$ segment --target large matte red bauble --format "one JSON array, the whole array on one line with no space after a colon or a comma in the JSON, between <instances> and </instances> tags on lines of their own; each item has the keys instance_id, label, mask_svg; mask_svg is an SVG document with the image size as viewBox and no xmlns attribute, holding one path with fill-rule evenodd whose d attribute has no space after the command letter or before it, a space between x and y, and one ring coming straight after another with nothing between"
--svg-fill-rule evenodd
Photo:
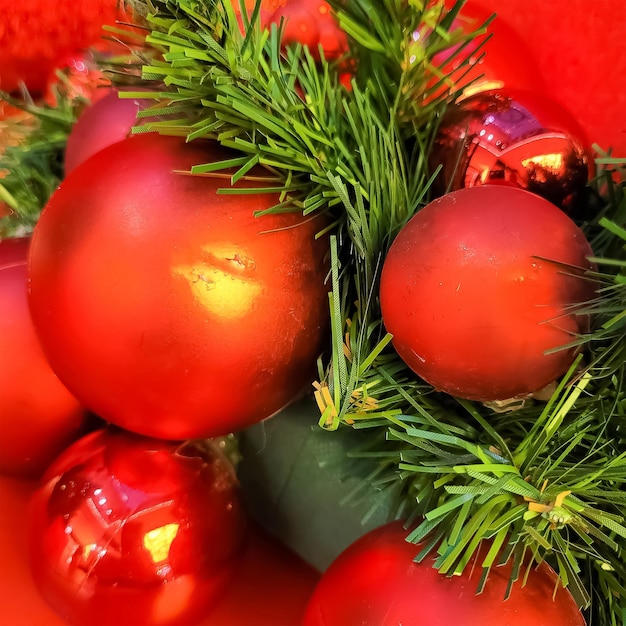
<instances>
[{"instance_id":1,"label":"large matte red bauble","mask_svg":"<svg viewBox=\"0 0 626 626\"><path fill-rule=\"evenodd\" d=\"M582 129L561 107L543 97L527 91L493 90L473 95L450 107L441 122L430 158L431 168L442 167L437 184L441 192L491 183L514 185L540 195L573 215L582 212L587 200L586 185L594 173L594 163Z\"/></svg>"},{"instance_id":2,"label":"large matte red bauble","mask_svg":"<svg viewBox=\"0 0 626 626\"><path fill-rule=\"evenodd\" d=\"M50 362L61 379L87 407L106 420L140 434L175 439L223 435L264 419L287 405L309 385L315 376L315 362L325 343L328 315L326 278L328 241L314 236L324 227L324 217L304 218L296 211L255 217L255 213L280 202L277 193L221 194L217 190L229 186L229 178L183 175L172 170L187 170L193 165L234 156L211 142L191 142L150 133L126 139L97 153L69 174L43 211L34 232L30 260L30 303L34 322ZM257 188L269 183L253 178L238 182L241 188ZM268 176L265 169L255 169L249 176Z\"/></svg>"},{"instance_id":3,"label":"large matte red bauble","mask_svg":"<svg viewBox=\"0 0 626 626\"><path fill-rule=\"evenodd\" d=\"M588 329L589 317L576 314L570 306L588 302L594 295L594 283L582 275L593 265L587 260L593 253L583 233L565 213L538 196L514 187L486 185L456 191L434 201L418 212L401 231L391 246L383 266L380 291L382 315L386 328L393 336L393 345L410 368L437 389L462 398L484 401L499 401L538 392L568 370L577 352L575 348L561 349L549 355L546 351L564 346Z\"/></svg>"},{"instance_id":4,"label":"large matte red bauble","mask_svg":"<svg viewBox=\"0 0 626 626\"><path fill-rule=\"evenodd\" d=\"M110 145L127 138L137 121L137 113L143 106L142 101L138 99L120 98L118 90L110 89L108 93L84 110L72 128L67 140L64 162L65 173L67 174L92 155Z\"/></svg>"},{"instance_id":5,"label":"large matte red bauble","mask_svg":"<svg viewBox=\"0 0 626 626\"><path fill-rule=\"evenodd\" d=\"M73 624L89 626L120 624L163 625L196 623L204 617L224 590L239 565L246 524L234 471L222 453L210 444L181 444L149 439L115 429L97 431L76 442L59 457L44 475L41 487L33 495L30 513L30 563L35 582L42 595L58 614Z\"/></svg>"},{"instance_id":6,"label":"large matte red bauble","mask_svg":"<svg viewBox=\"0 0 626 626\"><path fill-rule=\"evenodd\" d=\"M29 238L0 240L0 473L26 477L39 477L58 454L75 439L86 432L87 419L85 410L61 382L51 368L45 356L32 324L27 299L27 261Z\"/></svg>"},{"instance_id":7,"label":"large matte red bauble","mask_svg":"<svg viewBox=\"0 0 626 626\"><path fill-rule=\"evenodd\" d=\"M469 564L462 575L450 577L440 575L433 566L434 559L430 556L420 563L412 561L422 548L405 540L408 533L398 521L372 530L352 544L334 561L323 575L311 597L302 626L486 626L491 624L501 626L584 626L585 622L570 592L557 583L556 573L545 563L530 572L525 587L519 582L514 584L509 598L504 600L512 564L492 568L484 590L478 596L476 592L482 572L481 563L487 551L481 548L475 566Z\"/></svg>"}]
</instances>

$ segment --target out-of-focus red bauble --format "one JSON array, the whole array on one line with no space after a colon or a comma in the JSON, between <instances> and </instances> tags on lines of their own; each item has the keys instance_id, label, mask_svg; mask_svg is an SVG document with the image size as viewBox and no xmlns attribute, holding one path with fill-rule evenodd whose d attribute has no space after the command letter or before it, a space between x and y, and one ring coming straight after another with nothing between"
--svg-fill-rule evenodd
<instances>
[{"instance_id":1,"label":"out-of-focus red bauble","mask_svg":"<svg viewBox=\"0 0 626 626\"><path fill-rule=\"evenodd\" d=\"M492 18L486 29L486 34L477 36L462 47L447 48L436 54L432 62L445 77L447 81L453 81L456 86L465 87L466 95L493 89L507 88L543 91L543 78L536 68L537 64L533 50L509 25L497 16L493 17L493 13L470 4L465 6L453 23L451 30L460 29L465 33L472 33Z\"/></svg>"},{"instance_id":2,"label":"out-of-focus red bauble","mask_svg":"<svg viewBox=\"0 0 626 626\"><path fill-rule=\"evenodd\" d=\"M106 95L84 110L73 127L68 137L65 154L64 167L67 174L92 155L106 147L127 138L132 128L136 123L137 114L144 103L138 99L120 98L118 90L110 89Z\"/></svg>"},{"instance_id":3,"label":"out-of-focus red bauble","mask_svg":"<svg viewBox=\"0 0 626 626\"><path fill-rule=\"evenodd\" d=\"M230 186L228 177L176 174L198 164L232 158L234 154L211 142L193 141L147 133L121 141L92 156L67 176L42 212L34 232L30 258L30 306L36 328L49 359L62 381L92 412L117 425L142 434L170 439L224 435L266 418L294 400L314 380L316 358L324 348L328 325L327 267L328 239L315 237L326 224L323 215L306 218L296 211L255 216L281 201L277 193L217 193ZM244 191L267 184L267 170L255 169L236 185Z\"/></svg>"},{"instance_id":4,"label":"out-of-focus red bauble","mask_svg":"<svg viewBox=\"0 0 626 626\"><path fill-rule=\"evenodd\" d=\"M514 584L509 598L504 600L511 570L511 562L503 566L493 567L482 594L476 593L482 571L481 562L486 555L486 549L480 549L475 568L470 563L462 575L450 577L440 575L433 566L433 556L419 563L412 561L421 548L404 540L408 533L399 522L393 522L368 533L347 548L324 573L311 598L304 617L303 626L443 626L584 626L585 622L570 592L557 583L556 573L545 563L530 572L525 587L519 581Z\"/></svg>"},{"instance_id":5,"label":"out-of-focus red bauble","mask_svg":"<svg viewBox=\"0 0 626 626\"><path fill-rule=\"evenodd\" d=\"M195 623L204 617L221 594L239 565L246 524L235 475L229 462L213 444L185 444L148 439L123 431L114 429L96 431L70 446L44 474L41 487L33 495L30 513L30 563L36 585L49 604L69 623L88 626L119 624L166 625Z\"/></svg>"},{"instance_id":6,"label":"out-of-focus red bauble","mask_svg":"<svg viewBox=\"0 0 626 626\"><path fill-rule=\"evenodd\" d=\"M336 59L347 51L347 37L338 24L332 13L330 5L324 0L287 0L284 6L280 6L268 20L269 24L274 23L278 24L284 19L283 41L284 45L290 45L298 43L308 46L313 58L319 58L319 49L321 48L326 59Z\"/></svg>"},{"instance_id":7,"label":"out-of-focus red bauble","mask_svg":"<svg viewBox=\"0 0 626 626\"><path fill-rule=\"evenodd\" d=\"M91 0L87 2L77 2L73 0L56 0L52 6L48 0L24 0L20 3L9 0L0 0L0 78L0 89L9 92L14 91L22 80L31 92L42 93L56 68L64 64L65 60L99 41L103 33L102 25L115 23L120 3L116 0Z\"/></svg>"},{"instance_id":8,"label":"out-of-focus red bauble","mask_svg":"<svg viewBox=\"0 0 626 626\"><path fill-rule=\"evenodd\" d=\"M61 451L75 439L86 432L86 413L75 398L61 382L51 368L44 354L32 324L27 299L27 261L29 238L0 240L0 473L25 477L38 477Z\"/></svg>"},{"instance_id":9,"label":"out-of-focus red bauble","mask_svg":"<svg viewBox=\"0 0 626 626\"><path fill-rule=\"evenodd\" d=\"M593 160L584 132L568 113L551 101L532 92L505 89L482 92L466 98L449 108L441 122L430 158L431 169L442 166L437 183L440 193L487 184L501 184L517 186L543 197L574 216L583 211L586 205L586 186L594 172Z\"/></svg>"}]
</instances>

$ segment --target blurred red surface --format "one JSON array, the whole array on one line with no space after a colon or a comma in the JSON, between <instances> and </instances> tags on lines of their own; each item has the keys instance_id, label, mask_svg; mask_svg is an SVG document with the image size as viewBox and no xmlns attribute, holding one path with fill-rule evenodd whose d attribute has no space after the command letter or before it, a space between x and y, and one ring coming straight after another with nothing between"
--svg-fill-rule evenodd
<instances>
[{"instance_id":1,"label":"blurred red surface","mask_svg":"<svg viewBox=\"0 0 626 626\"><path fill-rule=\"evenodd\" d=\"M319 578L319 574L276 541L257 528L252 528L244 561L235 583L201 626L298 626L310 595ZM35 483L0 476L0 625L5 626L65 626L65 622L54 613L40 597L32 581L27 561L26 517L29 499L35 488Z\"/></svg>"},{"instance_id":2,"label":"blurred red surface","mask_svg":"<svg viewBox=\"0 0 626 626\"><path fill-rule=\"evenodd\" d=\"M586 132L588 140L607 150L612 147L614 156L626 157L626 3L622 0L502 0L468 0L468 6L476 6L494 13L517 33L532 50L537 67L545 85L545 94L565 108L575 117Z\"/></svg>"}]
</instances>

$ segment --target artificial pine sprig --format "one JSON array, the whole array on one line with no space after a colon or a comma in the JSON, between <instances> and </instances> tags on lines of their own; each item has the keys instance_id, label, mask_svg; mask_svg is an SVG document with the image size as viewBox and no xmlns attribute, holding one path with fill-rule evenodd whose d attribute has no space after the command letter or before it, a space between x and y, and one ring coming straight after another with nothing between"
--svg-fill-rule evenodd
<instances>
[{"instance_id":1,"label":"artificial pine sprig","mask_svg":"<svg viewBox=\"0 0 626 626\"><path fill-rule=\"evenodd\" d=\"M162 55L143 67L143 79L164 84L149 95L156 103L144 116L169 112L166 120L149 121L140 129L195 138L209 136L240 154L221 167L239 165L237 177L259 163L281 182L282 203L273 210L327 211L334 217L331 241L331 358L321 364L316 393L323 427L371 429L373 443L385 432L387 443L368 452L383 469L376 476L377 484L403 484L406 508L424 520L411 539L426 538L428 550L439 550L438 567L446 574L462 571L483 539L493 541L484 565L485 576L498 559L513 559L516 577L526 554L536 561L550 560L582 606L589 606L590 624L618 626L624 606L626 534L624 491L625 371L624 286L620 243L624 185L609 185L603 219L585 226L597 254L599 271L590 277L603 284L590 310L596 321L592 334L579 340L587 351L560 382L547 402L530 399L510 407L485 406L437 393L409 371L391 347L380 316L377 281L386 252L399 228L428 200L433 173L427 166L428 154L443 108L460 94L461 84L451 83L433 61L438 51L456 46L459 55L471 37L450 29L464 2L458 2L451 13L443 13L443 3L399 0L332 2L350 43L346 58L330 63L299 48L281 50L279 27L262 32L254 20L259 4L242 31L230 1L155 0L148 4L149 43ZM353 76L348 90L338 76L347 67ZM202 163L194 171L208 171Z\"/></svg>"},{"instance_id":2,"label":"artificial pine sprig","mask_svg":"<svg viewBox=\"0 0 626 626\"><path fill-rule=\"evenodd\" d=\"M0 170L5 174L0 179L0 203L4 203L9 209L9 215L0 219L0 238L14 236L24 236L30 233L47 201L63 176L63 157L68 135L81 110L89 102L85 97L73 95L73 90L64 81L64 76L59 74L60 82L53 88L54 104L35 104L27 95L23 101L0 92L0 100L24 111L24 115L0 121L0 144L5 144L0 152Z\"/></svg>"}]
</instances>

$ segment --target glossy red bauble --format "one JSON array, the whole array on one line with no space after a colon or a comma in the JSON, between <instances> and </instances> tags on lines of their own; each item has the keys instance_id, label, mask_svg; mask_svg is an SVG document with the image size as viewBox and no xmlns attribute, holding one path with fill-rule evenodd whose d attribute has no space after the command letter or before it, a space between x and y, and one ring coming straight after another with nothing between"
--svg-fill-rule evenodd
<instances>
[{"instance_id":1,"label":"glossy red bauble","mask_svg":"<svg viewBox=\"0 0 626 626\"><path fill-rule=\"evenodd\" d=\"M327 239L314 237L324 226L324 217L304 218L296 211L255 217L255 213L280 202L277 193L217 194L217 190L229 186L228 177L186 175L172 170L187 170L193 165L233 157L211 142L191 142L150 133L133 137L102 150L70 173L43 211L34 233L30 255L31 312L45 350L57 374L85 405L105 420L141 434L173 439L222 435L263 419L289 404L315 377L315 362L325 343L327 324ZM255 189L268 183L255 177L268 175L264 169L256 169L236 186Z\"/></svg>"},{"instance_id":2,"label":"glossy red bauble","mask_svg":"<svg viewBox=\"0 0 626 626\"><path fill-rule=\"evenodd\" d=\"M587 259L593 253L582 231L558 208L534 194L512 187L486 185L453 192L434 201L417 213L401 231L391 246L382 270L380 296L383 320L398 353L411 369L437 389L462 398L484 401L504 400L540 391L566 371L576 355L576 349L570 348L546 354L571 342L588 329L589 319L571 309L572 305L588 302L594 295L594 283L582 274L593 266Z\"/></svg>"},{"instance_id":3,"label":"glossy red bauble","mask_svg":"<svg viewBox=\"0 0 626 626\"><path fill-rule=\"evenodd\" d=\"M86 432L86 413L77 400L60 381L51 368L44 354L32 324L27 302L27 259L29 238L0 240L0 473L26 477L39 477L56 456L75 439Z\"/></svg>"},{"instance_id":4,"label":"glossy red bauble","mask_svg":"<svg viewBox=\"0 0 626 626\"><path fill-rule=\"evenodd\" d=\"M559 106L544 97L528 91L492 90L471 96L448 108L442 120L430 156L431 169L442 168L437 183L441 192L476 186L491 183L517 186L542 196L572 215L583 213L587 204L587 185L594 173L593 157L579 125Z\"/></svg>"},{"instance_id":5,"label":"glossy red bauble","mask_svg":"<svg viewBox=\"0 0 626 626\"><path fill-rule=\"evenodd\" d=\"M412 561L422 548L405 540L408 533L398 521L380 527L363 536L344 551L323 575L311 598L304 617L303 626L441 626L485 626L495 624L502 626L584 626L585 622L569 591L558 585L556 573L544 563L530 572L525 587L519 581L514 584L509 598L504 601L512 564L492 568L482 594L476 594L482 572L481 561L487 553L482 549L474 567L470 563L461 576L446 577L437 572L430 556L420 563Z\"/></svg>"},{"instance_id":6,"label":"glossy red bauble","mask_svg":"<svg viewBox=\"0 0 626 626\"><path fill-rule=\"evenodd\" d=\"M57 459L45 474L41 486L33 495L30 513L30 563L36 585L49 604L69 623L89 626L119 624L163 625L196 623L206 615L225 588L239 564L246 524L234 471L228 460L211 444L182 444L149 439L115 429L97 431L76 442Z\"/></svg>"},{"instance_id":7,"label":"glossy red bauble","mask_svg":"<svg viewBox=\"0 0 626 626\"><path fill-rule=\"evenodd\" d=\"M143 106L142 100L136 99L120 98L118 90L110 89L106 95L102 96L93 104L84 110L72 128L67 140L64 162L64 167L66 175L92 155L110 145L127 138L130 134L132 128L137 122L137 113Z\"/></svg>"}]
</instances>

